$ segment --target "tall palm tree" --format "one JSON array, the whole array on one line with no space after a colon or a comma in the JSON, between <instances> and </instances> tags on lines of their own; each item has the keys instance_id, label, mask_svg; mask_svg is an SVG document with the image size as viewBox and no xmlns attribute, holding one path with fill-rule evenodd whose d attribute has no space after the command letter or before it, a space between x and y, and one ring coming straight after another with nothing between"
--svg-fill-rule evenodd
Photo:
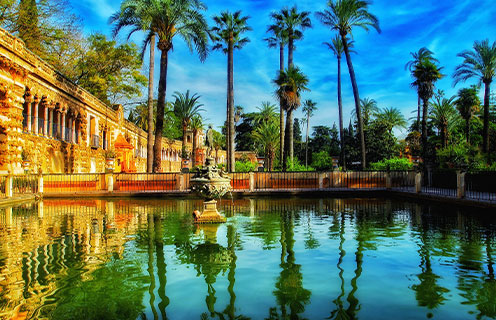
<instances>
[{"instance_id":1,"label":"tall palm tree","mask_svg":"<svg viewBox=\"0 0 496 320\"><path fill-rule=\"evenodd\" d=\"M263 101L260 107L257 107L258 111L255 115L254 120L256 125L258 125L262 123L271 121L275 121L278 115L276 112L276 106L271 103L268 101Z\"/></svg>"},{"instance_id":2,"label":"tall palm tree","mask_svg":"<svg viewBox=\"0 0 496 320\"><path fill-rule=\"evenodd\" d=\"M406 128L408 124L404 116L398 108L392 107L385 107L376 114L376 121L377 121L385 125L390 133L392 133L392 130L396 127L402 128Z\"/></svg>"},{"instance_id":3,"label":"tall palm tree","mask_svg":"<svg viewBox=\"0 0 496 320\"><path fill-rule=\"evenodd\" d=\"M297 7L293 6L292 8L283 8L280 12L276 12L271 14L272 19L281 25L283 31L287 37L288 47L288 68L292 67L293 63L294 41L299 40L303 38L303 31L308 28L312 28L310 17L309 19L310 12L306 11L298 12Z\"/></svg>"},{"instance_id":4,"label":"tall palm tree","mask_svg":"<svg viewBox=\"0 0 496 320\"><path fill-rule=\"evenodd\" d=\"M466 139L467 143L470 143L470 122L474 113L477 111L480 105L480 100L477 94L478 94L479 88L476 86L472 86L469 88L464 88L459 90L457 94L458 98L455 102L457 108L461 116L465 121L465 131Z\"/></svg>"},{"instance_id":5,"label":"tall palm tree","mask_svg":"<svg viewBox=\"0 0 496 320\"><path fill-rule=\"evenodd\" d=\"M309 125L310 117L313 116L313 112L317 109L316 105L318 104L309 99L304 102L303 111L306 116L306 142L305 161L305 165L307 168L308 164L308 147L309 129Z\"/></svg>"},{"instance_id":6,"label":"tall palm tree","mask_svg":"<svg viewBox=\"0 0 496 320\"><path fill-rule=\"evenodd\" d=\"M134 28L128 33L128 41L132 34L137 31L150 32L151 28L146 11L144 8L146 0L134 0L139 10L131 10L127 9L130 2L129 0L123 2L121 6L121 10L110 17L109 22L112 23L117 22L117 26L113 30L114 39L124 26L130 26ZM150 35L149 41L144 43L141 57L143 60L144 53L148 44L149 46L149 70L148 85L147 118L142 119L147 121L147 172L151 174L153 167L153 141L154 115L153 92L154 68L155 46L155 32Z\"/></svg>"},{"instance_id":7,"label":"tall palm tree","mask_svg":"<svg viewBox=\"0 0 496 320\"><path fill-rule=\"evenodd\" d=\"M441 73L442 68L438 66L431 60L423 60L414 68L413 75L415 80L411 85L417 88L417 91L423 102L421 130L422 142L422 156L424 161L426 161L427 151L427 129L428 107L428 103L434 93L435 82L443 77Z\"/></svg>"},{"instance_id":8,"label":"tall palm tree","mask_svg":"<svg viewBox=\"0 0 496 320\"><path fill-rule=\"evenodd\" d=\"M448 99L441 95L436 97L434 101L431 104L431 108L429 118L433 124L439 131L441 141L441 145L443 148L447 146L450 133L455 126L459 123L460 117L457 112L454 105L456 96L454 96Z\"/></svg>"},{"instance_id":9,"label":"tall palm tree","mask_svg":"<svg viewBox=\"0 0 496 320\"><path fill-rule=\"evenodd\" d=\"M358 88L348 45L347 39L348 35L352 37L353 28L359 27L368 31L370 26L380 32L379 22L376 16L372 14L368 11L369 1L365 0L330 0L328 3L328 8L322 12L317 12L316 15L321 21L325 25L338 32L341 38L348 67L353 90L358 126L361 147L362 163L362 169L366 169L366 152L362 118L360 110L360 100Z\"/></svg>"},{"instance_id":10,"label":"tall palm tree","mask_svg":"<svg viewBox=\"0 0 496 320\"><path fill-rule=\"evenodd\" d=\"M227 82L228 86L227 91L227 143L226 141L228 155L227 160L227 170L233 173L235 162L235 146L234 139L235 135L234 118L234 100L233 77L233 53L235 49L240 49L249 42L249 38L243 37L244 33L252 29L247 24L248 16L241 16L241 10L234 13L228 11L224 11L218 16L214 17L214 21L216 26L211 29L210 37L214 43L213 50L221 50L227 54Z\"/></svg>"},{"instance_id":11,"label":"tall palm tree","mask_svg":"<svg viewBox=\"0 0 496 320\"><path fill-rule=\"evenodd\" d=\"M191 120L189 127L192 132L193 136L192 147L192 165L195 166L196 164L196 156L198 147L197 145L197 141L198 133L203 130L203 126L204 126L202 117L198 114L197 113Z\"/></svg>"},{"instance_id":12,"label":"tall palm tree","mask_svg":"<svg viewBox=\"0 0 496 320\"><path fill-rule=\"evenodd\" d=\"M268 27L267 32L273 36L264 39L268 44L269 48L279 47L279 72L284 72L284 46L288 43L288 39L286 31L284 28L282 21L278 19L278 15L273 13L271 17L274 23ZM285 122L284 109L282 104L280 103L279 107L280 133L280 159L284 158L283 157L284 147L284 130Z\"/></svg>"},{"instance_id":13,"label":"tall palm tree","mask_svg":"<svg viewBox=\"0 0 496 320\"><path fill-rule=\"evenodd\" d=\"M142 30L145 25L147 32L144 43L149 45L154 36L158 37L157 47L161 51L160 64L160 73L158 90L157 115L153 153L153 172L161 171L161 163L162 135L165 111L165 104L167 80L168 54L173 47L173 41L176 34L183 39L191 51L195 50L202 62L207 58L208 25L201 11L206 9L205 5L199 0L124 0L118 13L111 17L111 21L115 23L114 34L125 27L131 27L133 32ZM137 23L138 19L144 22Z\"/></svg>"},{"instance_id":14,"label":"tall palm tree","mask_svg":"<svg viewBox=\"0 0 496 320\"><path fill-rule=\"evenodd\" d=\"M496 73L496 41L491 45L488 39L481 41L475 41L473 47L473 51L466 50L456 55L464 59L463 63L456 67L453 77L454 77L454 85L462 81L465 81L472 78L479 80L479 84L484 83L485 88L484 101L483 150L484 152L488 152L489 148L489 114L490 92L490 86Z\"/></svg>"},{"instance_id":15,"label":"tall palm tree","mask_svg":"<svg viewBox=\"0 0 496 320\"><path fill-rule=\"evenodd\" d=\"M193 118L199 116L199 112L204 111L204 109L202 109L203 105L199 103L200 96L195 93L190 98L190 93L188 89L185 94L175 92L173 96L175 98L174 105L174 113L178 120L181 122L183 134L182 150L185 150L186 142L187 130L190 125Z\"/></svg>"},{"instance_id":16,"label":"tall palm tree","mask_svg":"<svg viewBox=\"0 0 496 320\"><path fill-rule=\"evenodd\" d=\"M433 52L428 49L424 47L423 47L418 50L418 52L410 52L411 56L412 56L412 60L408 61L406 65L405 64L405 69L407 69L411 72L413 77L413 72L416 66L422 62L424 60L429 60L433 62L438 63L439 61L433 57ZM418 94L418 99L417 122L417 130L420 126L421 101L421 98Z\"/></svg>"},{"instance_id":17,"label":"tall palm tree","mask_svg":"<svg viewBox=\"0 0 496 320\"><path fill-rule=\"evenodd\" d=\"M339 127L341 147L340 158L340 163L344 170L346 170L345 151L345 144L343 122L342 100L341 87L341 60L344 50L341 38L338 34L331 40L331 43L325 42L324 43L334 54L336 56L338 64L337 73L337 94L338 100L339 122ZM353 41L346 40L350 42L348 42L348 46L350 49L350 52L355 52L351 50L353 46Z\"/></svg>"},{"instance_id":18,"label":"tall palm tree","mask_svg":"<svg viewBox=\"0 0 496 320\"><path fill-rule=\"evenodd\" d=\"M260 123L255 129L252 134L252 136L256 143L260 146L264 153L266 160L265 166L266 170L271 171L273 168L273 162L278 147L279 139L279 130L278 123L273 120L269 120Z\"/></svg>"},{"instance_id":19,"label":"tall palm tree","mask_svg":"<svg viewBox=\"0 0 496 320\"><path fill-rule=\"evenodd\" d=\"M287 115L286 119L285 146L285 150L283 158L283 170L287 170L287 164L288 156L292 164L293 162L294 154L293 143L293 113L301 104L300 96L302 91L310 91L307 87L308 82L308 78L302 73L298 67L291 67L279 74L278 78L273 81L278 87L276 94L284 106Z\"/></svg>"}]
</instances>

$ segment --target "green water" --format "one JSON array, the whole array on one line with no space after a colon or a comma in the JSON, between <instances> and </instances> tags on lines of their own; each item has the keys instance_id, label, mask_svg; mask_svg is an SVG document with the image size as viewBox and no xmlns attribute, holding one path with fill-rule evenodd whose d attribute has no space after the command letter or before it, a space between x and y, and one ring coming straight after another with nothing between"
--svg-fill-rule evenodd
<instances>
[{"instance_id":1,"label":"green water","mask_svg":"<svg viewBox=\"0 0 496 320\"><path fill-rule=\"evenodd\" d=\"M226 224L194 227L190 215L202 202L190 200L46 200L42 203L0 209L0 319L20 318L47 319L356 319L496 319L496 281L494 275L496 220L492 211L471 210L440 205L420 204L379 199L271 199L226 200L219 206L228 218Z\"/></svg>"}]
</instances>

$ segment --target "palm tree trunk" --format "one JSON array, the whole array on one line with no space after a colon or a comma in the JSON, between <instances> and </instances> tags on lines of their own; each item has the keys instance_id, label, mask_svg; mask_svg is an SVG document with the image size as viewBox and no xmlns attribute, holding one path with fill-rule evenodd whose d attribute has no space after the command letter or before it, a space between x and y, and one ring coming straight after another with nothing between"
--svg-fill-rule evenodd
<instances>
[{"instance_id":1,"label":"palm tree trunk","mask_svg":"<svg viewBox=\"0 0 496 320\"><path fill-rule=\"evenodd\" d=\"M285 126L284 106L282 101L280 101L280 161L283 161L284 154ZM282 41L280 41L280 72L284 72L284 45Z\"/></svg>"},{"instance_id":2,"label":"palm tree trunk","mask_svg":"<svg viewBox=\"0 0 496 320\"><path fill-rule=\"evenodd\" d=\"M343 120L342 102L341 89L341 56L338 56L338 68L337 81L338 99L339 121L340 138L341 142L340 162L343 169L346 170L345 151L345 141L344 137Z\"/></svg>"},{"instance_id":3,"label":"palm tree trunk","mask_svg":"<svg viewBox=\"0 0 496 320\"><path fill-rule=\"evenodd\" d=\"M287 112L286 122L285 143L286 148L284 156L283 171L287 170L288 157L291 163L293 163L293 155L294 157L293 148L293 110L291 109L290 108Z\"/></svg>"},{"instance_id":4,"label":"palm tree trunk","mask_svg":"<svg viewBox=\"0 0 496 320\"><path fill-rule=\"evenodd\" d=\"M229 134L230 156L229 154L230 160L230 165L229 172L235 172L235 141L234 112L234 100L233 77L233 44L230 40L228 51L228 93L229 115Z\"/></svg>"},{"instance_id":5,"label":"palm tree trunk","mask_svg":"<svg viewBox=\"0 0 496 320\"><path fill-rule=\"evenodd\" d=\"M309 125L310 113L307 113L307 120L306 137L306 143L305 160L305 167L308 167L308 147L309 129Z\"/></svg>"},{"instance_id":6,"label":"palm tree trunk","mask_svg":"<svg viewBox=\"0 0 496 320\"><path fill-rule=\"evenodd\" d=\"M447 144L447 130L446 126L443 125L442 129L441 127L441 137L442 147L445 148Z\"/></svg>"},{"instance_id":7,"label":"palm tree trunk","mask_svg":"<svg viewBox=\"0 0 496 320\"><path fill-rule=\"evenodd\" d=\"M288 39L288 69L292 67L293 67L293 52L294 46L293 31L291 30L289 30Z\"/></svg>"},{"instance_id":8,"label":"palm tree trunk","mask_svg":"<svg viewBox=\"0 0 496 320\"><path fill-rule=\"evenodd\" d=\"M417 119L417 130L419 129L420 123L421 106L421 99L419 94L418 97L418 102Z\"/></svg>"},{"instance_id":9,"label":"palm tree trunk","mask_svg":"<svg viewBox=\"0 0 496 320\"><path fill-rule=\"evenodd\" d=\"M489 114L490 92L490 82L485 82L484 106L484 110L483 131L483 152L488 152L489 150Z\"/></svg>"},{"instance_id":10,"label":"palm tree trunk","mask_svg":"<svg viewBox=\"0 0 496 320\"><path fill-rule=\"evenodd\" d=\"M147 153L147 172L150 173L153 171L153 136L153 91L154 69L154 63L155 41L155 35L152 35L149 42L150 50L149 75L148 88L148 100L147 104L148 110L148 118Z\"/></svg>"},{"instance_id":11,"label":"palm tree trunk","mask_svg":"<svg viewBox=\"0 0 496 320\"><path fill-rule=\"evenodd\" d=\"M422 133L421 137L422 143L422 156L424 163L425 164L427 153L427 127L428 107L428 99L423 100L423 109L422 114L423 112L422 119Z\"/></svg>"},{"instance_id":12,"label":"palm tree trunk","mask_svg":"<svg viewBox=\"0 0 496 320\"><path fill-rule=\"evenodd\" d=\"M168 56L168 50L166 49L161 50L160 67L160 72L158 92L157 111L157 116L155 132L154 155L153 172L161 172L161 153L163 124L164 120L165 108L166 88L167 80Z\"/></svg>"},{"instance_id":13,"label":"palm tree trunk","mask_svg":"<svg viewBox=\"0 0 496 320\"><path fill-rule=\"evenodd\" d=\"M197 150L196 141L196 137L197 133L194 129L193 131L193 135L192 148L192 166L193 168L196 164L196 148Z\"/></svg>"},{"instance_id":14,"label":"palm tree trunk","mask_svg":"<svg viewBox=\"0 0 496 320\"><path fill-rule=\"evenodd\" d=\"M361 148L362 165L362 169L366 169L366 154L364 134L363 127L363 121L360 108L360 101L358 88L354 71L352 63L347 40L345 35L341 35L341 37L349 71L352 84L353 91L355 103L356 113L358 125L359 137Z\"/></svg>"}]
</instances>

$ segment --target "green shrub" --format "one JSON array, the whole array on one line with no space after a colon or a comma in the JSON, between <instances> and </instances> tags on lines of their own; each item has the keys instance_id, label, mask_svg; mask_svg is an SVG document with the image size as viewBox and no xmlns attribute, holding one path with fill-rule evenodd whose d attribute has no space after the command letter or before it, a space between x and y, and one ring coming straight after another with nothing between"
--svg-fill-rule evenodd
<instances>
[{"instance_id":1,"label":"green shrub","mask_svg":"<svg viewBox=\"0 0 496 320\"><path fill-rule=\"evenodd\" d=\"M325 151L320 151L322 152L314 153L312 155L312 159L313 159L312 163L312 167L316 169L317 171L332 170L333 168L333 160L331 156Z\"/></svg>"},{"instance_id":2,"label":"green shrub","mask_svg":"<svg viewBox=\"0 0 496 320\"><path fill-rule=\"evenodd\" d=\"M236 161L235 164L235 171L238 172L250 172L255 171L256 167L257 169L257 164L250 162L252 161L246 160L248 161Z\"/></svg>"},{"instance_id":3,"label":"green shrub","mask_svg":"<svg viewBox=\"0 0 496 320\"><path fill-rule=\"evenodd\" d=\"M470 151L469 147L465 144L453 144L441 149L436 151L438 161L441 167L456 168L456 167L465 166L469 164Z\"/></svg>"},{"instance_id":4,"label":"green shrub","mask_svg":"<svg viewBox=\"0 0 496 320\"><path fill-rule=\"evenodd\" d=\"M413 165L408 159L404 158L393 158L389 159L386 159L378 162L372 163L370 165L370 169L373 170L379 171L392 170L409 170L413 169Z\"/></svg>"},{"instance_id":5,"label":"green shrub","mask_svg":"<svg viewBox=\"0 0 496 320\"><path fill-rule=\"evenodd\" d=\"M291 172L304 171L315 171L315 169L309 166L310 167L306 167L299 162L298 158L295 157L292 163L288 158L287 171Z\"/></svg>"}]
</instances>

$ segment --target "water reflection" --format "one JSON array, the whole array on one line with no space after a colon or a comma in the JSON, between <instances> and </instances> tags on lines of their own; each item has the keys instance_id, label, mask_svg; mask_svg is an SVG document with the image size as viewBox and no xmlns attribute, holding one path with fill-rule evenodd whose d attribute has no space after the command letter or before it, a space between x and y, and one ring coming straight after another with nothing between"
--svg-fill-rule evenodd
<instances>
[{"instance_id":1,"label":"water reflection","mask_svg":"<svg viewBox=\"0 0 496 320\"><path fill-rule=\"evenodd\" d=\"M406 312L413 318L496 318L496 283L494 272L495 223L487 213L442 207L375 199L244 199L223 202L219 205L228 218L228 224L194 226L189 213L201 204L197 200L121 200L117 201L89 200L47 200L40 203L0 209L0 318L101 319L161 319L190 318L213 319L327 319L390 318Z\"/></svg>"}]
</instances>

